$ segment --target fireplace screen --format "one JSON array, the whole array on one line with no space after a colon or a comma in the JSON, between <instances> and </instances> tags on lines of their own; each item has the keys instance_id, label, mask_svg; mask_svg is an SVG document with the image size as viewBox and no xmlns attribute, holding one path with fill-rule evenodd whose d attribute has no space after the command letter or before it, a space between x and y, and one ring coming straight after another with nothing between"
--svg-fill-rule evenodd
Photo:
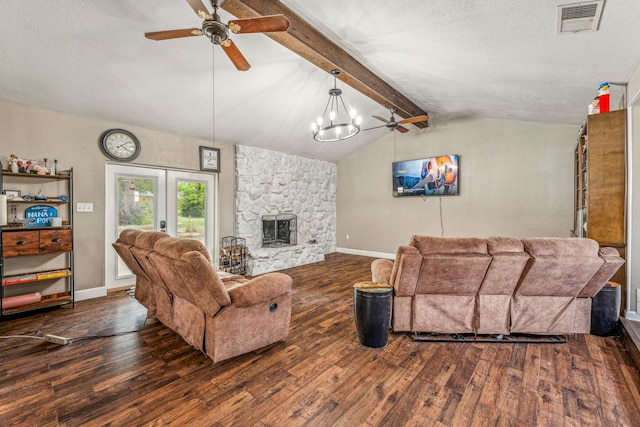
<instances>
[{"instance_id":1,"label":"fireplace screen","mask_svg":"<svg viewBox=\"0 0 640 427\"><path fill-rule=\"evenodd\" d=\"M281 214L277 215L267 215L262 217L263 231L263 247L270 247L293 246L297 244L297 216L293 214Z\"/></svg>"}]
</instances>

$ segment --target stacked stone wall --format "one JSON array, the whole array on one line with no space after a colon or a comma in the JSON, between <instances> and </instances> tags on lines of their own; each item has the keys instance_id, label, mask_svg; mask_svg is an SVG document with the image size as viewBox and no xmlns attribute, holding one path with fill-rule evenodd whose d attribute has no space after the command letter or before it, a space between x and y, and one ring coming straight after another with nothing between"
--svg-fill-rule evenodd
<instances>
[{"instance_id":1,"label":"stacked stone wall","mask_svg":"<svg viewBox=\"0 0 640 427\"><path fill-rule=\"evenodd\" d=\"M324 260L324 254L336 251L336 203L337 167L334 163L295 156L259 148L236 145L236 236L245 239L249 253L249 274L255 275ZM297 215L297 245L277 248L262 248L262 216L282 214L291 213Z\"/></svg>"}]
</instances>

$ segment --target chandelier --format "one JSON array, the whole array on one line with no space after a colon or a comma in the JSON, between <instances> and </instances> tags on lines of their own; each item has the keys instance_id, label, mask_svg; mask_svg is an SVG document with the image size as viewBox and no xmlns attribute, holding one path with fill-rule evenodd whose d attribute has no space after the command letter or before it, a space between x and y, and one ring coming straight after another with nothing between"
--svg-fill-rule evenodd
<instances>
[{"instance_id":1,"label":"chandelier","mask_svg":"<svg viewBox=\"0 0 640 427\"><path fill-rule=\"evenodd\" d=\"M342 90L336 87L336 81L340 71L335 69L330 72L334 77L334 87L329 90L329 98L326 106L323 115L317 118L316 122L312 123L313 138L317 141L322 142L333 142L347 139L356 135L360 130L361 117L357 116L355 110L349 110L342 98Z\"/></svg>"}]
</instances>

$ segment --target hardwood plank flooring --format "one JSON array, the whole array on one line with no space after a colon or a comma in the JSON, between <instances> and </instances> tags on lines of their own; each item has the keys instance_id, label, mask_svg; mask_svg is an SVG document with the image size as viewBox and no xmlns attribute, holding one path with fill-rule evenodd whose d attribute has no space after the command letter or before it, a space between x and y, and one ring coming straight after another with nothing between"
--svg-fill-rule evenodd
<instances>
[{"instance_id":1,"label":"hardwood plank flooring","mask_svg":"<svg viewBox=\"0 0 640 427\"><path fill-rule=\"evenodd\" d=\"M16 426L166 426L605 426L640 426L640 375L619 339L575 334L563 344L414 342L409 335L391 333L388 346L378 350L359 345L353 319L353 283L369 279L371 258L342 254L330 254L324 262L283 270L294 278L292 319L289 338L267 348L216 364L156 320L145 320L145 309L123 290L105 297L76 303L76 308L63 308L0 322L0 336L56 334L67 338L135 332L108 337L79 339L64 347L27 338L0 339L0 424Z\"/></svg>"}]
</instances>

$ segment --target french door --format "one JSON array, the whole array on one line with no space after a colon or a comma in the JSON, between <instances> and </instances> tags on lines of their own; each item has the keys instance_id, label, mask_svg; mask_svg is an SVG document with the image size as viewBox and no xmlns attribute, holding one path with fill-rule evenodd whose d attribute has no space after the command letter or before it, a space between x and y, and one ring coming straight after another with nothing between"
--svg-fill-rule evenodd
<instances>
[{"instance_id":1,"label":"french door","mask_svg":"<svg viewBox=\"0 0 640 427\"><path fill-rule=\"evenodd\" d=\"M212 259L216 249L217 219L215 202L217 191L216 175L124 165L107 164L106 170L105 217L105 281L107 288L116 288L135 284L135 278L110 245L116 241L121 231L130 228L145 231L163 231L171 236L200 240L206 247Z\"/></svg>"}]
</instances>

